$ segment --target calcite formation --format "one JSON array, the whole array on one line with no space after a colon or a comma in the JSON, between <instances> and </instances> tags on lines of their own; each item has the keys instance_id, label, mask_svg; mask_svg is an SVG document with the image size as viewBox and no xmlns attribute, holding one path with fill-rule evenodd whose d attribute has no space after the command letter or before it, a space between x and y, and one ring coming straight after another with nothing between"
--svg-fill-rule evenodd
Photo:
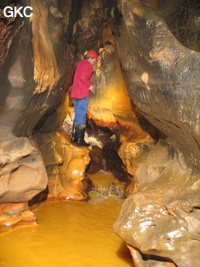
<instances>
[{"instance_id":1,"label":"calcite formation","mask_svg":"<svg viewBox=\"0 0 200 267\"><path fill-rule=\"evenodd\" d=\"M129 94L136 107L137 111L150 121L160 132L160 138L166 141L160 142L155 146L151 148L149 153L140 161L133 157L127 158L125 150L120 152L123 158L125 157L129 172L134 171L139 192L128 197L125 201L120 214L114 225L114 229L128 244L132 254L135 266L157 266L155 260L160 261L161 266L177 266L182 267L199 265L198 251L200 251L199 226L200 228L199 211L200 202L199 191L199 162L200 158L199 143L199 78L200 54L181 45L171 33L160 13L140 1L131 1L119 1L119 8L123 16L123 26L118 46L119 54ZM140 150L136 151L135 155L139 154Z\"/></svg>"},{"instance_id":2,"label":"calcite formation","mask_svg":"<svg viewBox=\"0 0 200 267\"><path fill-rule=\"evenodd\" d=\"M135 175L137 182L138 192L128 197L124 203L120 215L114 225L115 231L125 240L127 244L140 251L141 255L149 255L149 264L153 259L152 255L167 259L171 259L178 266L198 266L198 255L197 251L199 251L198 230L200 225L198 212L199 200L199 177L193 174L191 170L188 170L186 165L181 165L178 158L169 152L167 145L164 143L158 143L150 152L146 158L141 163L137 165L137 169ZM138 260L145 266L145 262L138 256Z\"/></svg>"},{"instance_id":3,"label":"calcite formation","mask_svg":"<svg viewBox=\"0 0 200 267\"><path fill-rule=\"evenodd\" d=\"M45 170L41 155L34 145L27 138L23 137L19 138L13 138L4 142L1 142L0 153L1 170L0 174L1 176L0 199L1 202L16 202L26 202L30 200L33 196L41 191L46 188L47 180L46 170Z\"/></svg>"},{"instance_id":4,"label":"calcite formation","mask_svg":"<svg viewBox=\"0 0 200 267\"><path fill-rule=\"evenodd\" d=\"M148 267L149 265L148 256L144 255L145 254L141 255L138 251L138 250L128 245L127 246L129 249L134 262L134 267ZM161 262L157 259L151 261L151 266L158 267L176 267L176 265L174 263L170 262Z\"/></svg>"},{"instance_id":5,"label":"calcite formation","mask_svg":"<svg viewBox=\"0 0 200 267\"><path fill-rule=\"evenodd\" d=\"M120 65L120 63L116 49L118 38L113 34L110 38L110 43L106 44L104 48L100 50L100 62L95 66L96 75L92 78L94 86L96 89L95 93L91 95L88 110L88 119L93 121L96 126L107 128L114 133L113 134L110 139L109 143L115 145L116 153L119 147L119 156L125 148L125 146L130 147L128 144L133 144L136 146L144 146L148 149L153 140L146 131L142 129L136 115L132 109L130 98L128 94L126 85ZM135 187L134 171L129 169L126 161L121 157L124 164L117 160L117 156L109 156L109 149L113 145L107 145L104 139L100 148L105 152L103 157L106 163L104 164L108 166L110 161L112 161L111 165L116 166L109 168L117 178L121 179L120 175L123 176L127 183L126 194L127 195L137 189ZM102 133L95 137L100 141ZM120 173L118 166L121 166L124 171ZM95 134L94 129L91 135Z\"/></svg>"},{"instance_id":6,"label":"calcite formation","mask_svg":"<svg viewBox=\"0 0 200 267\"><path fill-rule=\"evenodd\" d=\"M33 15L31 18L32 23L32 27L33 39L32 38L34 57L33 56L34 66L34 79L37 85L34 93L40 93L46 90L50 91L54 88L58 81L61 77L61 75L56 57L56 51L54 51L54 43L51 41L55 38L60 41L61 37L60 24L56 23L56 19L62 18L62 14L55 7L51 6L49 11L42 2L33 0L31 0L31 5L34 11ZM53 14L55 22L54 27L51 27L51 31L49 31L50 23L47 17Z\"/></svg>"},{"instance_id":7,"label":"calcite formation","mask_svg":"<svg viewBox=\"0 0 200 267\"><path fill-rule=\"evenodd\" d=\"M190 165L198 166L200 158L199 147L199 77L200 56L199 53L189 49L180 44L169 30L163 18L148 6L139 1L120 1L119 5L124 21L123 27L118 45L119 55L128 89L131 98L136 106L137 111L145 117L158 129L165 135L169 144L184 154L185 159Z\"/></svg>"},{"instance_id":8,"label":"calcite formation","mask_svg":"<svg viewBox=\"0 0 200 267\"><path fill-rule=\"evenodd\" d=\"M127 92L127 89L120 66L120 62L117 55L116 50L116 42L106 45L100 56L100 61L96 67L96 76L93 77L93 83L96 90L95 94L91 95L89 104L88 113L88 118L90 118L99 126L103 127L107 127L112 130L116 131L117 130L120 137L120 141L123 142L127 140L138 140L147 136L147 133L142 130L134 113L132 110L130 99Z\"/></svg>"},{"instance_id":9,"label":"calcite formation","mask_svg":"<svg viewBox=\"0 0 200 267\"><path fill-rule=\"evenodd\" d=\"M1 203L5 203L0 212L6 216L10 217L11 224L18 221L23 220L22 209L15 208L15 204L23 207L23 203L27 203L36 195L46 189L48 181L43 159L37 145L37 143L33 135L53 113L56 118L56 110L64 89L63 84L66 79L67 68L73 70L73 62L68 57L68 66L66 67L64 50L68 51L61 37L64 34L59 11L56 2L40 1L21 1L20 5L32 5L35 11L31 18L21 17L7 18L3 17L3 12L0 13L2 19L0 25L1 29L0 52L0 79L1 83L0 92L0 122L1 126L0 143L0 199ZM59 128L59 119L56 126L54 122L54 129ZM69 84L70 78L70 74L65 85ZM0 3L3 8L7 3ZM19 214L19 218L17 220L17 214Z\"/></svg>"},{"instance_id":10,"label":"calcite formation","mask_svg":"<svg viewBox=\"0 0 200 267\"><path fill-rule=\"evenodd\" d=\"M0 233L2 230L2 232L6 230L6 226L8 229L8 226L14 226L21 223L25 224L27 223L29 224L36 223L37 218L36 217L30 209L28 202L24 202L20 203L4 203L0 205L0 215L1 213L0 220L0 224L1 228L0 229Z\"/></svg>"},{"instance_id":11,"label":"calcite formation","mask_svg":"<svg viewBox=\"0 0 200 267\"><path fill-rule=\"evenodd\" d=\"M72 145L69 140L65 133L58 133L45 134L41 137L40 135L39 148L43 156L44 161L48 176L48 198L57 199L86 200L88 197L85 192L85 188L83 182L85 178L85 171L90 161L89 153L89 149L86 147L80 147Z\"/></svg>"},{"instance_id":12,"label":"calcite formation","mask_svg":"<svg viewBox=\"0 0 200 267\"><path fill-rule=\"evenodd\" d=\"M98 40L100 39L101 35L101 31L103 23L104 17L104 5L102 1L101 0L97 0L91 1L87 0L80 3L81 7L79 15L76 22L74 24L73 29L73 33L72 37L70 41L75 43L77 45L78 51L78 57L81 58L81 57L85 52L87 50L93 49L98 50Z\"/></svg>"}]
</instances>

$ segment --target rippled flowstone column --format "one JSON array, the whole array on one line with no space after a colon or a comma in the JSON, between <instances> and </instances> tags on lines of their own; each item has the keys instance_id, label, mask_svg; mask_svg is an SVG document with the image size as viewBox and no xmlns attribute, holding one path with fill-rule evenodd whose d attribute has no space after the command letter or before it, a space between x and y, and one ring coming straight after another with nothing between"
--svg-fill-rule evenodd
<instances>
[{"instance_id":1,"label":"rippled flowstone column","mask_svg":"<svg viewBox=\"0 0 200 267\"><path fill-rule=\"evenodd\" d=\"M85 192L85 188L83 182L85 178L85 171L90 161L89 153L89 149L86 147L80 147L72 145L69 140L65 133L58 133L53 133L44 135L40 137L39 149L42 153L44 160L48 176L48 198L51 199L83 200L86 200L88 197Z\"/></svg>"}]
</instances>

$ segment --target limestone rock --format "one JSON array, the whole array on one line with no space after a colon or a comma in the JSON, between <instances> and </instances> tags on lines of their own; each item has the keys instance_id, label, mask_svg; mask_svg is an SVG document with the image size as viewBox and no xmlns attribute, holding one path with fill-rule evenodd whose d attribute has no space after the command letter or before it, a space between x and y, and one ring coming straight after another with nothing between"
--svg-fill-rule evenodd
<instances>
[{"instance_id":1,"label":"limestone rock","mask_svg":"<svg viewBox=\"0 0 200 267\"><path fill-rule=\"evenodd\" d=\"M179 159L169 154L167 146L159 143L152 151L144 162L138 165L136 173L136 178L138 182L138 192L129 196L124 203L120 214L114 225L114 229L127 244L138 250L142 255L146 255L150 262L155 258L151 255L158 256L157 260L162 262L171 259L178 267L194 266L198 266L199 258L198 253L200 249L200 238L199 234L200 220L199 205L200 201L199 186L200 180L198 176L193 174L186 166L180 165ZM146 266L145 264L140 266Z\"/></svg>"},{"instance_id":2,"label":"limestone rock","mask_svg":"<svg viewBox=\"0 0 200 267\"><path fill-rule=\"evenodd\" d=\"M69 138L66 134L57 132L58 133L53 133L45 134L41 137L40 135L39 148L43 156L46 169L48 177L48 198L55 199L63 199L82 200L86 200L88 196L87 195L84 190L83 180L85 179L85 170L88 165L90 161L89 153L89 149L86 147L81 147L75 146L70 143Z\"/></svg>"},{"instance_id":3,"label":"limestone rock","mask_svg":"<svg viewBox=\"0 0 200 267\"><path fill-rule=\"evenodd\" d=\"M140 1L121 0L118 5L124 21L118 46L118 50L121 63L129 94L136 108L137 112L141 114L160 131L159 138L166 141L164 143L160 141L141 162L132 159L126 163L134 163L134 170L130 165L128 169L134 171L138 187L138 193L129 196L125 201L118 219L114 225L114 229L131 248L135 266L155 266L158 262L162 267L167 263L181 267L191 267L199 265L200 238L199 233L200 222L199 211L200 204L199 173L200 154L199 145L200 141L199 120L200 100L199 102L200 57L199 53L185 47L173 36L159 11Z\"/></svg>"},{"instance_id":4,"label":"limestone rock","mask_svg":"<svg viewBox=\"0 0 200 267\"><path fill-rule=\"evenodd\" d=\"M179 0L179 1L174 2L168 1L167 5L162 7L164 15L164 16L171 31L176 38L185 46L195 51L196 51L200 52L199 33L199 28L200 24L199 19L200 10L199 12L200 5L199 1L194 0L194 1ZM171 5L170 9L169 7L170 3Z\"/></svg>"},{"instance_id":5,"label":"limestone rock","mask_svg":"<svg viewBox=\"0 0 200 267\"><path fill-rule=\"evenodd\" d=\"M68 56L68 64L66 68L66 56L70 54L70 50L65 48L62 36L64 35L62 22L61 19L62 15L59 9L61 5L61 0L59 4L55 1L45 1L25 0L20 2L21 5L30 5L34 8L33 16L29 18L17 16L16 18L4 18L2 12L0 12L1 19L0 24L1 31L0 46L0 121L1 128L0 139L0 197L1 203L24 203L30 200L37 194L45 189L47 185L47 177L44 163L33 136L45 123L50 116L54 117L46 131L58 129L60 125L56 111L64 90L63 84L66 79L65 75L69 72L69 76L65 86L70 84L70 73L73 69L73 62L72 57ZM6 5L5 0L1 5L2 8ZM67 6L69 1L65 1Z\"/></svg>"},{"instance_id":6,"label":"limestone rock","mask_svg":"<svg viewBox=\"0 0 200 267\"><path fill-rule=\"evenodd\" d=\"M93 49L97 51L98 49L98 39L100 38L101 32L101 28L103 23L104 15L103 2L100 0L88 1L90 0L84 0L86 1L82 1L82 4L79 16L79 18L75 24L74 27L74 33L72 39L73 42L77 43L79 58L83 58L83 55L87 49L88 50Z\"/></svg>"},{"instance_id":7,"label":"limestone rock","mask_svg":"<svg viewBox=\"0 0 200 267\"><path fill-rule=\"evenodd\" d=\"M119 138L122 143L126 141L131 139L138 140L147 136L147 133L142 130L140 126L136 116L132 110L130 98L127 92L127 88L124 79L120 66L120 62L117 54L116 47L116 41L113 43L107 44L103 50L100 56L101 60L96 66L96 76L93 77L93 82L96 92L90 97L90 101L88 109L88 118L90 118L99 126L103 127L107 127L115 132L117 131Z\"/></svg>"},{"instance_id":8,"label":"limestone rock","mask_svg":"<svg viewBox=\"0 0 200 267\"><path fill-rule=\"evenodd\" d=\"M129 248L130 252L134 262L134 267L149 267L147 266L156 267L175 267L175 264L171 262L167 261L162 263L155 258L155 259L150 261L148 258L149 257L144 254L142 256L137 250L132 247L128 245L127 247Z\"/></svg>"},{"instance_id":9,"label":"limestone rock","mask_svg":"<svg viewBox=\"0 0 200 267\"><path fill-rule=\"evenodd\" d=\"M123 16L124 23L118 46L118 50L129 94L136 107L137 111L145 117L152 124L163 133L169 144L183 153L186 161L191 165L198 166L200 161L200 153L199 148L200 136L199 127L200 123L199 118L200 101L199 100L199 84L200 54L185 47L179 43L169 30L164 20L158 12L149 6L142 3L142 1L128 1L120 1L120 10Z\"/></svg>"},{"instance_id":10,"label":"limestone rock","mask_svg":"<svg viewBox=\"0 0 200 267\"><path fill-rule=\"evenodd\" d=\"M36 217L31 211L29 207L27 202L22 202L24 203L5 203L0 205L0 233L1 231L3 232L7 230L8 230L8 226L13 226L13 227L18 224L16 223L21 223L25 224L27 223L29 224L36 223Z\"/></svg>"},{"instance_id":11,"label":"limestone rock","mask_svg":"<svg viewBox=\"0 0 200 267\"><path fill-rule=\"evenodd\" d=\"M33 144L25 137L19 138L14 138L1 143L0 150L0 163L1 167L0 174L0 202L27 202L34 196L38 193L46 188L47 184L47 177L46 172L42 158L40 153Z\"/></svg>"},{"instance_id":12,"label":"limestone rock","mask_svg":"<svg viewBox=\"0 0 200 267\"><path fill-rule=\"evenodd\" d=\"M97 146L92 146L92 148L90 150L90 156L91 160L88 170L87 168L87 173L92 174L96 173L102 168L103 164L103 159L102 150Z\"/></svg>"}]
</instances>

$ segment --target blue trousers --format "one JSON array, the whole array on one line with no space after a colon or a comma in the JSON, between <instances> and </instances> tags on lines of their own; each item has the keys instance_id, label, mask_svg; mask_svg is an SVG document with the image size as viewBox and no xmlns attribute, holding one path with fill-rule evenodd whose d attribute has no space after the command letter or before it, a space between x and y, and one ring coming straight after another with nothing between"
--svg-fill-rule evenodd
<instances>
[{"instance_id":1,"label":"blue trousers","mask_svg":"<svg viewBox=\"0 0 200 267\"><path fill-rule=\"evenodd\" d=\"M86 115L88 107L89 97L84 97L86 98L79 99L75 98L73 99L74 103L74 107L75 115L74 122L76 122L81 125L85 125L86 119Z\"/></svg>"}]
</instances>

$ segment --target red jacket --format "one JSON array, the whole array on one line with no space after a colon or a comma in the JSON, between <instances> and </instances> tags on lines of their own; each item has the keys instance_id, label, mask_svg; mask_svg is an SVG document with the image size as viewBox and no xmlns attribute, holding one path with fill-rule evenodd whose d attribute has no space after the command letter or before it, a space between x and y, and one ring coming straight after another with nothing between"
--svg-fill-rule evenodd
<instances>
[{"instance_id":1,"label":"red jacket","mask_svg":"<svg viewBox=\"0 0 200 267\"><path fill-rule=\"evenodd\" d=\"M92 66L88 60L84 59L83 60L77 63L76 70L74 76L71 93L71 98L76 98L80 99L85 97L89 97L89 88L91 84L90 78L92 75L93 70Z\"/></svg>"}]
</instances>

